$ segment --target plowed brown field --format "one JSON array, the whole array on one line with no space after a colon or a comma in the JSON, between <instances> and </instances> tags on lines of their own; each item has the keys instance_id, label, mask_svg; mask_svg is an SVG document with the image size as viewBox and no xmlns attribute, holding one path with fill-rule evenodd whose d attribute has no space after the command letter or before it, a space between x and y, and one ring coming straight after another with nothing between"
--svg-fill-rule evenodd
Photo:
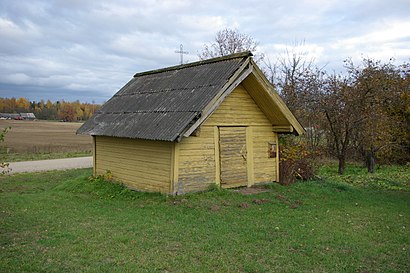
<instances>
[{"instance_id":1,"label":"plowed brown field","mask_svg":"<svg viewBox=\"0 0 410 273\"><path fill-rule=\"evenodd\" d=\"M47 121L0 120L0 129L10 126L11 130L6 135L5 142L1 144L3 150L7 149L9 153L48 153L71 152L91 151L92 147L92 141L90 136L76 135L76 130L80 127L82 123L57 122Z\"/></svg>"}]
</instances>

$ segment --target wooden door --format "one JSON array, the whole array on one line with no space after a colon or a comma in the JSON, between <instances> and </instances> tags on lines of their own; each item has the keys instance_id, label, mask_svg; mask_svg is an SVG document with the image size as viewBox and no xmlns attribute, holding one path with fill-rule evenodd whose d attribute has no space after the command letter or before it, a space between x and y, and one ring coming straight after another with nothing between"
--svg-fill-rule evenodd
<instances>
[{"instance_id":1,"label":"wooden door","mask_svg":"<svg viewBox=\"0 0 410 273\"><path fill-rule=\"evenodd\" d=\"M246 127L219 127L220 162L221 182L221 187L228 188L242 186L247 186L247 163L246 159L247 155L246 148Z\"/></svg>"}]
</instances>

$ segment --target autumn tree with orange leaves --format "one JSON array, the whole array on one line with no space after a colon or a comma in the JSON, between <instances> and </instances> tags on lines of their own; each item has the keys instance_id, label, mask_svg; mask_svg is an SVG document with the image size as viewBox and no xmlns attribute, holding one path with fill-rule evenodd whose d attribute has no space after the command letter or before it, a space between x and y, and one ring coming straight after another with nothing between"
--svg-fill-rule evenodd
<instances>
[{"instance_id":1,"label":"autumn tree with orange leaves","mask_svg":"<svg viewBox=\"0 0 410 273\"><path fill-rule=\"evenodd\" d=\"M95 111L96 111L102 106L94 103L82 103L78 100L73 102L67 102L63 100L54 102L47 100L47 103L43 100L37 101L30 101L25 98L0 98L0 112L5 113L20 113L31 112L35 114L38 119L51 120L76 121L83 121L89 119Z\"/></svg>"}]
</instances>

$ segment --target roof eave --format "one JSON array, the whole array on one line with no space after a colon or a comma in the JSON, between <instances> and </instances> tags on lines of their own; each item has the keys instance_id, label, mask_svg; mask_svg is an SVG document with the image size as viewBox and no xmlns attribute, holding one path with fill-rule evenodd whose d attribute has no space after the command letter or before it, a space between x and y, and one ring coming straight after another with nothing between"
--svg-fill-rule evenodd
<instances>
[{"instance_id":1,"label":"roof eave","mask_svg":"<svg viewBox=\"0 0 410 273\"><path fill-rule=\"evenodd\" d=\"M263 85L265 91L266 89L272 104L276 105L289 123L293 127L294 131L285 130L279 133L294 133L297 135L301 135L305 133L305 129L303 127L287 106L279 95L274 89L273 85L269 82L263 73L256 64L252 59L251 62L254 68L253 75L258 78L258 82Z\"/></svg>"},{"instance_id":2,"label":"roof eave","mask_svg":"<svg viewBox=\"0 0 410 273\"><path fill-rule=\"evenodd\" d=\"M281 112L289 124L289 126L278 126L276 132L281 133L292 133L298 135L302 134L306 131L286 105L282 99L274 89L273 85L267 80L263 73L252 59L253 58L248 58L244 63L228 81L214 100L209 103L202 113L200 118L188 128L186 129L184 133L180 135L179 140L183 137L189 137L199 126L205 122L208 118L219 106L228 95L251 74L253 74L266 92L271 104L275 105Z\"/></svg>"}]
</instances>

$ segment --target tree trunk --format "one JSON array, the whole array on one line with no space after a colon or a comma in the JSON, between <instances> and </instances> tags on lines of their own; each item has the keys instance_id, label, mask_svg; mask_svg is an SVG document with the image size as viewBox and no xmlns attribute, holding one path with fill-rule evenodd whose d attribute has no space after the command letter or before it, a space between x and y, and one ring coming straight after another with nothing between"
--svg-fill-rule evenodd
<instances>
[{"instance_id":1,"label":"tree trunk","mask_svg":"<svg viewBox=\"0 0 410 273\"><path fill-rule=\"evenodd\" d=\"M375 169L375 159L374 152L372 151L367 151L366 156L366 164L368 172L369 173L374 173Z\"/></svg>"},{"instance_id":2,"label":"tree trunk","mask_svg":"<svg viewBox=\"0 0 410 273\"><path fill-rule=\"evenodd\" d=\"M345 155L339 155L338 158L339 162L338 167L338 172L340 175L344 174L345 166Z\"/></svg>"}]
</instances>

